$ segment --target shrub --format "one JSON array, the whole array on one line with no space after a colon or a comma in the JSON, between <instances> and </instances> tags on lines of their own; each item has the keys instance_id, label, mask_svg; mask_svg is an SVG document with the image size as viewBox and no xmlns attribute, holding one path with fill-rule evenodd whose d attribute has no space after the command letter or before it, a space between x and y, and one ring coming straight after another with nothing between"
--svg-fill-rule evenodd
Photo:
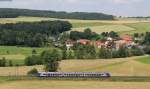
<instances>
[{"instance_id":1,"label":"shrub","mask_svg":"<svg viewBox=\"0 0 150 89\"><path fill-rule=\"evenodd\" d=\"M36 76L38 74L38 70L35 68L31 70L27 73L29 76Z\"/></svg>"},{"instance_id":2,"label":"shrub","mask_svg":"<svg viewBox=\"0 0 150 89\"><path fill-rule=\"evenodd\" d=\"M119 52L115 50L113 51L112 52L112 58L120 58L119 53Z\"/></svg>"},{"instance_id":3,"label":"shrub","mask_svg":"<svg viewBox=\"0 0 150 89\"><path fill-rule=\"evenodd\" d=\"M12 60L9 60L9 66L13 66Z\"/></svg>"},{"instance_id":4,"label":"shrub","mask_svg":"<svg viewBox=\"0 0 150 89\"><path fill-rule=\"evenodd\" d=\"M119 56L120 58L125 57L129 57L130 55L129 50L127 48L123 47L122 47L118 50Z\"/></svg>"},{"instance_id":5,"label":"shrub","mask_svg":"<svg viewBox=\"0 0 150 89\"><path fill-rule=\"evenodd\" d=\"M112 50L104 48L101 48L99 51L99 55L98 53L99 58L102 58L107 59L112 58Z\"/></svg>"},{"instance_id":6,"label":"shrub","mask_svg":"<svg viewBox=\"0 0 150 89\"><path fill-rule=\"evenodd\" d=\"M37 52L34 48L32 51L32 54L37 54Z\"/></svg>"},{"instance_id":7,"label":"shrub","mask_svg":"<svg viewBox=\"0 0 150 89\"><path fill-rule=\"evenodd\" d=\"M4 56L0 61L0 67L6 67L6 60Z\"/></svg>"},{"instance_id":8,"label":"shrub","mask_svg":"<svg viewBox=\"0 0 150 89\"><path fill-rule=\"evenodd\" d=\"M133 56L139 56L144 55L144 51L142 49L138 48L133 48L135 49L131 49L131 52Z\"/></svg>"},{"instance_id":9,"label":"shrub","mask_svg":"<svg viewBox=\"0 0 150 89\"><path fill-rule=\"evenodd\" d=\"M39 65L43 64L41 57L36 55L34 55L27 57L25 60L25 64L26 66Z\"/></svg>"},{"instance_id":10,"label":"shrub","mask_svg":"<svg viewBox=\"0 0 150 89\"><path fill-rule=\"evenodd\" d=\"M145 53L150 55L150 46L146 46L144 49L144 51Z\"/></svg>"}]
</instances>

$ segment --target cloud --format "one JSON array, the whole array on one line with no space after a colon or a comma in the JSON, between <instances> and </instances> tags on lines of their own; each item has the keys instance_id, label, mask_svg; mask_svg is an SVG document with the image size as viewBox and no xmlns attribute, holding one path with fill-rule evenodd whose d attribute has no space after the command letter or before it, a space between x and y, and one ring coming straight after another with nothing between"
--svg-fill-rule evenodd
<instances>
[{"instance_id":1,"label":"cloud","mask_svg":"<svg viewBox=\"0 0 150 89\"><path fill-rule=\"evenodd\" d=\"M142 0L112 0L114 3L119 4L126 4L139 2L144 1Z\"/></svg>"},{"instance_id":2,"label":"cloud","mask_svg":"<svg viewBox=\"0 0 150 89\"><path fill-rule=\"evenodd\" d=\"M0 2L0 8L20 8L31 9L48 10L65 11L72 12L76 11L91 12L101 12L110 14L119 15L138 15L145 15L149 16L150 14L149 9L150 7L149 2L150 4L150 0L13 0L10 2ZM139 11L136 10L138 9Z\"/></svg>"},{"instance_id":3,"label":"cloud","mask_svg":"<svg viewBox=\"0 0 150 89\"><path fill-rule=\"evenodd\" d=\"M75 3L79 1L80 0L65 0L69 3Z\"/></svg>"}]
</instances>

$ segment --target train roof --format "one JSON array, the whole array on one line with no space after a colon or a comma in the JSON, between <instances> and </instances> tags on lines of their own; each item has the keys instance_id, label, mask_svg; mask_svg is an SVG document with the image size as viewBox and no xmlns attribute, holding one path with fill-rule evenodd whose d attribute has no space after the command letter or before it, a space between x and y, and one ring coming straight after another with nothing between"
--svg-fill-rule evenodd
<instances>
[{"instance_id":1,"label":"train roof","mask_svg":"<svg viewBox=\"0 0 150 89\"><path fill-rule=\"evenodd\" d=\"M110 73L108 72L40 72L38 73L42 73L55 74L99 74Z\"/></svg>"}]
</instances>

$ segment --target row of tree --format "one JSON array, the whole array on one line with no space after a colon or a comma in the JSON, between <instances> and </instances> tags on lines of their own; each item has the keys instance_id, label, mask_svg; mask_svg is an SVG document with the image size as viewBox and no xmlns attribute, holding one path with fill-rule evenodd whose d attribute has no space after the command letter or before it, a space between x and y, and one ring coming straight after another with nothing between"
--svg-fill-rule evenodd
<instances>
[{"instance_id":1,"label":"row of tree","mask_svg":"<svg viewBox=\"0 0 150 89\"><path fill-rule=\"evenodd\" d=\"M72 26L69 22L65 21L43 21L41 22L23 22L12 24L0 24L0 45L19 45L23 46L38 47L45 46L49 41L49 37L53 37L58 35L63 32L68 31L70 30Z\"/></svg>"},{"instance_id":2,"label":"row of tree","mask_svg":"<svg viewBox=\"0 0 150 89\"><path fill-rule=\"evenodd\" d=\"M63 50L63 59L106 59L117 58L121 58L135 56L140 56L145 54L149 52L150 52L150 51L145 50L135 47L134 47L130 49L129 49L124 46L123 46L118 50L110 49L101 47L103 48L99 49L96 49L94 46L90 45L86 45L76 44L78 45L74 46L73 50Z\"/></svg>"},{"instance_id":3,"label":"row of tree","mask_svg":"<svg viewBox=\"0 0 150 89\"><path fill-rule=\"evenodd\" d=\"M1 8L0 9L0 18L14 18L20 16L28 16L43 17L49 17L53 18L68 19L78 19L93 20L114 20L114 16L113 15L109 15L101 13L95 13L79 12L73 12L71 13L63 12L49 11L35 10L19 9L2 8Z\"/></svg>"},{"instance_id":4,"label":"row of tree","mask_svg":"<svg viewBox=\"0 0 150 89\"><path fill-rule=\"evenodd\" d=\"M70 39L74 40L85 39L92 40L100 38L98 37L100 36L96 33L92 32L90 28L88 28L83 31L85 32L72 31L70 33Z\"/></svg>"},{"instance_id":5,"label":"row of tree","mask_svg":"<svg viewBox=\"0 0 150 89\"><path fill-rule=\"evenodd\" d=\"M103 39L109 37L110 37L114 38L119 37L118 33L114 32L115 31L107 32L103 32L100 34L96 34L98 33L92 32L93 31L89 28L88 28L83 31L85 32L71 31L70 34L70 39L75 40L83 39L94 40L98 40Z\"/></svg>"},{"instance_id":6,"label":"row of tree","mask_svg":"<svg viewBox=\"0 0 150 89\"><path fill-rule=\"evenodd\" d=\"M141 48L136 48L128 49L124 47L123 47L118 50L114 50L103 48L100 49L98 55L99 58L105 59L118 58L122 58L134 56L141 56L145 54L144 50L140 49Z\"/></svg>"}]
</instances>

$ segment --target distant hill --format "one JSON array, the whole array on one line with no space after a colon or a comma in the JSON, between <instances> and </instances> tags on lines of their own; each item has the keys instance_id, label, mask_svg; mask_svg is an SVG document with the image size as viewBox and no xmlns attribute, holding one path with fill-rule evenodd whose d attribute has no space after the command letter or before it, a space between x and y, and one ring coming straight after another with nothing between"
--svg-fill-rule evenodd
<instances>
[{"instance_id":1,"label":"distant hill","mask_svg":"<svg viewBox=\"0 0 150 89\"><path fill-rule=\"evenodd\" d=\"M74 19L89 20L114 20L114 16L113 15L109 15L101 13L96 13L80 12L71 12L73 13L63 12L50 11L44 10L37 10L21 9L5 8L0 8L0 18L14 18L20 16L27 16L42 17L49 17L53 18L68 19Z\"/></svg>"}]
</instances>

